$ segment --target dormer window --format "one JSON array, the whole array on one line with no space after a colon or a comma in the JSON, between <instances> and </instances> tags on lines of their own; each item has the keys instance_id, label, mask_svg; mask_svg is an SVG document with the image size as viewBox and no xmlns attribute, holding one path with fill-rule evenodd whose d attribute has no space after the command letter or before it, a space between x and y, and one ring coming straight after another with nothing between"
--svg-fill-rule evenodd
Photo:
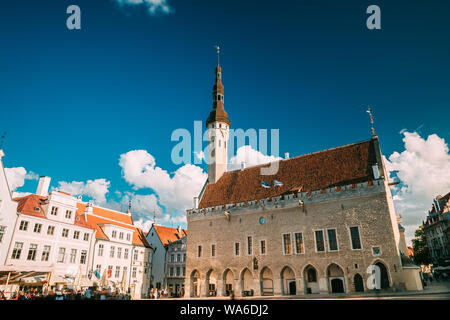
<instances>
[{"instance_id":1,"label":"dormer window","mask_svg":"<svg viewBox=\"0 0 450 320\"><path fill-rule=\"evenodd\" d=\"M112 238L116 238L117 234L117 232L118 231L114 230L112 232Z\"/></svg>"},{"instance_id":2,"label":"dormer window","mask_svg":"<svg viewBox=\"0 0 450 320\"><path fill-rule=\"evenodd\" d=\"M126 241L130 241L131 235L132 234L127 234L126 239L128 240Z\"/></svg>"}]
</instances>

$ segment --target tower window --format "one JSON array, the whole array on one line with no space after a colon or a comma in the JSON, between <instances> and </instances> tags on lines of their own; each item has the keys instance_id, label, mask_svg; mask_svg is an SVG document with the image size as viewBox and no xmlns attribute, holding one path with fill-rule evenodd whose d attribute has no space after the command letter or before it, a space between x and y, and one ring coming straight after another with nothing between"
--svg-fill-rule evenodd
<instances>
[{"instance_id":1,"label":"tower window","mask_svg":"<svg viewBox=\"0 0 450 320\"><path fill-rule=\"evenodd\" d=\"M219 147L221 147L221 140L219 138L218 143Z\"/></svg>"}]
</instances>

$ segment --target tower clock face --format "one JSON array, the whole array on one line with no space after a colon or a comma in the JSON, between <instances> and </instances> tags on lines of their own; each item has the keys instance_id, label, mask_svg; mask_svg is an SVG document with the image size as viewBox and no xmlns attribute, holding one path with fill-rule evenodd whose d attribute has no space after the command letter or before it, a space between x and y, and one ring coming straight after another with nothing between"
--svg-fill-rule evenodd
<instances>
[{"instance_id":1,"label":"tower clock face","mask_svg":"<svg viewBox=\"0 0 450 320\"><path fill-rule=\"evenodd\" d=\"M264 217L262 217L259 219L259 223L262 225L265 224L266 220Z\"/></svg>"}]
</instances>

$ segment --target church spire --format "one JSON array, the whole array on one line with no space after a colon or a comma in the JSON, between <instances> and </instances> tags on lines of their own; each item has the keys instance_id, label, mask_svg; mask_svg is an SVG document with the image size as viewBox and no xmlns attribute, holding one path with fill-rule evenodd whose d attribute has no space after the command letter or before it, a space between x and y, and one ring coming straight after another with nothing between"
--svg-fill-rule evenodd
<instances>
[{"instance_id":1,"label":"church spire","mask_svg":"<svg viewBox=\"0 0 450 320\"><path fill-rule=\"evenodd\" d=\"M227 145L229 134L230 121L224 107L224 87L222 83L221 70L219 58L220 48L216 46L218 58L215 73L215 81L212 92L213 100L213 107L206 121L206 126L208 130L209 149L208 154L208 183L216 183L227 170Z\"/></svg>"},{"instance_id":2,"label":"church spire","mask_svg":"<svg viewBox=\"0 0 450 320\"><path fill-rule=\"evenodd\" d=\"M224 108L224 87L222 83L221 72L221 68L219 62L220 50L219 46L214 46L217 50L217 65L215 71L215 82L213 88L212 94L213 98L213 108L210 113L208 119L207 117L206 125L208 128L208 124L218 121L223 122L230 125L230 121L226 112Z\"/></svg>"}]
</instances>

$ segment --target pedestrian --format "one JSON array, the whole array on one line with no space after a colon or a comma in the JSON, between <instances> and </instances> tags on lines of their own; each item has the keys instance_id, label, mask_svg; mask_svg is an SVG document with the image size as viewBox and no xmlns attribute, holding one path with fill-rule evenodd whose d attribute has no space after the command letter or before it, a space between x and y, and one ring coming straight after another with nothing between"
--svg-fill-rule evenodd
<instances>
[{"instance_id":1,"label":"pedestrian","mask_svg":"<svg viewBox=\"0 0 450 320\"><path fill-rule=\"evenodd\" d=\"M84 293L84 298L90 300L92 296L92 291L90 286Z\"/></svg>"}]
</instances>

